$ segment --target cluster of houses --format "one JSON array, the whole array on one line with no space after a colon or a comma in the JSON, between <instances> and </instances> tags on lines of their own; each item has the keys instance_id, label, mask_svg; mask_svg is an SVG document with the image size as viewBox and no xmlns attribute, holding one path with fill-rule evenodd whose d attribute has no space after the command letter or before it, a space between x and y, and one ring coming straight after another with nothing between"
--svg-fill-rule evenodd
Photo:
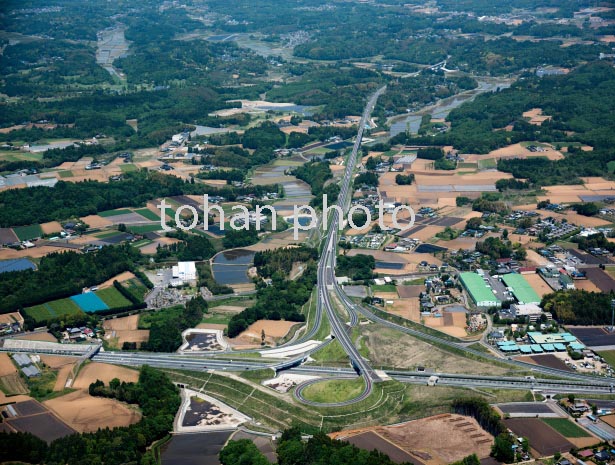
<instances>
[{"instance_id":1,"label":"cluster of houses","mask_svg":"<svg viewBox=\"0 0 615 465\"><path fill-rule=\"evenodd\" d=\"M82 342L95 337L97 332L87 327L67 327L65 331L62 334L62 342L67 342L71 343Z\"/></svg>"}]
</instances>

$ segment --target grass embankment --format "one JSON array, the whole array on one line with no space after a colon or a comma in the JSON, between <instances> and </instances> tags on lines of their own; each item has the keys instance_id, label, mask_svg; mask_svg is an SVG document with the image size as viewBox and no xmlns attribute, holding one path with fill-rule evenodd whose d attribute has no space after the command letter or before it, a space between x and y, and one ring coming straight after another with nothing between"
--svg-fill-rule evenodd
<instances>
[{"instance_id":1,"label":"grass embankment","mask_svg":"<svg viewBox=\"0 0 615 465\"><path fill-rule=\"evenodd\" d=\"M393 423L421 418L450 411L449 405L452 400L459 397L480 396L493 403L532 400L531 393L517 390L473 390L451 387L431 387L420 385L406 385L393 381L377 383L371 395L361 402L343 407L313 407L300 404L289 395L281 395L249 381L219 374L162 369L175 381L184 383L229 405L250 416L270 431L284 429L296 424L305 432L314 432L319 430L327 432L347 428L354 428ZM259 428L256 424L250 428Z\"/></svg>"},{"instance_id":2,"label":"grass embankment","mask_svg":"<svg viewBox=\"0 0 615 465\"><path fill-rule=\"evenodd\" d=\"M342 402L356 398L365 390L365 384L363 378L359 377L354 379L337 379L325 380L321 382L310 385L303 390L303 396L308 400L320 403L335 403Z\"/></svg>"}]
</instances>

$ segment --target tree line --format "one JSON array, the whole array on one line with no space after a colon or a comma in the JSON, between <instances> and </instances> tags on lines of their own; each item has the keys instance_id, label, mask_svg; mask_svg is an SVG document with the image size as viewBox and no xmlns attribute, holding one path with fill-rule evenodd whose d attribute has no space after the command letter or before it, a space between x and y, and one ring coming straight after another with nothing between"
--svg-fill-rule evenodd
<instances>
[{"instance_id":1,"label":"tree line","mask_svg":"<svg viewBox=\"0 0 615 465\"><path fill-rule=\"evenodd\" d=\"M93 433L75 434L57 439L48 445L40 439L28 433L10 433L0 432L0 462L17 461L29 463L43 463L51 465L93 464L117 465L129 463L145 465L153 465L157 463L154 453L149 447L154 442L164 437L173 427L173 420L181 402L178 390L165 374L147 366L143 366L140 370L138 383L121 383L117 380L112 380L108 389L100 380L90 386L90 392L94 395L103 395L139 406L143 416L138 423L125 427L99 429Z\"/></svg>"}]
</instances>

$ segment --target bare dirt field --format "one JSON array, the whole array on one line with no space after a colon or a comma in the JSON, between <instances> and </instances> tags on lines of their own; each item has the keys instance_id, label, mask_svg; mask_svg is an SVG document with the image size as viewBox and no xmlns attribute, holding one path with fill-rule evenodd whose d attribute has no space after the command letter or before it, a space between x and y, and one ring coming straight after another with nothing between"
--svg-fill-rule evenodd
<instances>
[{"instance_id":1,"label":"bare dirt field","mask_svg":"<svg viewBox=\"0 0 615 465\"><path fill-rule=\"evenodd\" d=\"M602 292L598 286L597 286L591 281L587 279L582 279L584 280L575 280L574 282L575 288L580 290L584 290L588 292L595 292L599 293Z\"/></svg>"},{"instance_id":2,"label":"bare dirt field","mask_svg":"<svg viewBox=\"0 0 615 465\"><path fill-rule=\"evenodd\" d=\"M130 382L134 382L138 381L138 371L123 367L116 366L108 364L94 362L83 366L78 374L77 378L73 384L73 388L78 389L88 389L90 384L98 380L100 380L107 384L114 378L118 378L122 381Z\"/></svg>"},{"instance_id":3,"label":"bare dirt field","mask_svg":"<svg viewBox=\"0 0 615 465\"><path fill-rule=\"evenodd\" d=\"M127 271L120 274L106 281L98 286L99 289L103 289L105 288L112 287L114 281L123 282L127 281L136 277L135 276L132 272Z\"/></svg>"},{"instance_id":4,"label":"bare dirt field","mask_svg":"<svg viewBox=\"0 0 615 465\"><path fill-rule=\"evenodd\" d=\"M23 317L21 316L19 312L10 312L12 313L8 313L0 315L0 323L11 324L16 322L23 323L24 321Z\"/></svg>"},{"instance_id":5,"label":"bare dirt field","mask_svg":"<svg viewBox=\"0 0 615 465\"><path fill-rule=\"evenodd\" d=\"M0 355L0 377L13 374L17 372L16 368L10 359L7 353L2 352Z\"/></svg>"},{"instance_id":6,"label":"bare dirt field","mask_svg":"<svg viewBox=\"0 0 615 465\"><path fill-rule=\"evenodd\" d=\"M420 320L420 303L418 298L403 298L394 300L392 304L386 306L386 311L390 313L412 321L419 322Z\"/></svg>"},{"instance_id":7,"label":"bare dirt field","mask_svg":"<svg viewBox=\"0 0 615 465\"><path fill-rule=\"evenodd\" d=\"M496 375L506 373L505 369L487 364L481 363L445 352L429 344L404 334L403 335L377 325L371 325L363 330L368 347L369 345L370 360L374 366L381 366L394 367L402 369L414 369L420 366L440 372L480 374L492 374Z\"/></svg>"},{"instance_id":8,"label":"bare dirt field","mask_svg":"<svg viewBox=\"0 0 615 465\"><path fill-rule=\"evenodd\" d=\"M261 339L261 333L264 329L266 342L275 343L275 340L285 336L293 326L300 323L288 321L260 320L251 325L236 338L230 341L240 343L260 343Z\"/></svg>"},{"instance_id":9,"label":"bare dirt field","mask_svg":"<svg viewBox=\"0 0 615 465\"><path fill-rule=\"evenodd\" d=\"M54 342L58 342L56 338L50 333L46 332L41 332L43 333L39 333L24 335L16 339L28 340L43 341Z\"/></svg>"},{"instance_id":10,"label":"bare dirt field","mask_svg":"<svg viewBox=\"0 0 615 465\"><path fill-rule=\"evenodd\" d=\"M55 221L51 221L53 222L44 223L40 225L42 230L44 234L49 234L58 233L62 231L63 230L62 226L59 222Z\"/></svg>"},{"instance_id":11,"label":"bare dirt field","mask_svg":"<svg viewBox=\"0 0 615 465\"><path fill-rule=\"evenodd\" d=\"M91 215L80 218L84 223L88 225L92 228L101 228L112 225L111 221L105 218L101 217L97 215Z\"/></svg>"},{"instance_id":12,"label":"bare dirt field","mask_svg":"<svg viewBox=\"0 0 615 465\"><path fill-rule=\"evenodd\" d=\"M103 326L106 332L105 337L113 346L121 348L125 342L141 343L149 341L149 330L138 330L138 315L131 315L131 316L106 320L103 324Z\"/></svg>"},{"instance_id":13,"label":"bare dirt field","mask_svg":"<svg viewBox=\"0 0 615 465\"><path fill-rule=\"evenodd\" d=\"M489 457L493 436L483 430L473 418L459 415L443 414L393 426L379 427L353 431L343 431L331 434L334 438L342 440L349 440L358 435L357 439L369 432L385 440L375 447L385 453L394 446L408 453L414 461L436 465L443 465L459 460L468 455L476 453L480 459Z\"/></svg>"},{"instance_id":14,"label":"bare dirt field","mask_svg":"<svg viewBox=\"0 0 615 465\"><path fill-rule=\"evenodd\" d=\"M541 157L545 157L551 160L558 160L564 158L562 153L549 146L543 146L544 151L536 152L532 152L522 145L523 144L518 143L492 151L488 155L480 156L482 155L474 156L472 155L464 158L467 162L476 161L481 159L493 158L497 159L508 158L522 158Z\"/></svg>"},{"instance_id":15,"label":"bare dirt field","mask_svg":"<svg viewBox=\"0 0 615 465\"><path fill-rule=\"evenodd\" d=\"M551 262L544 257L539 254L535 251L531 249L527 249L527 260L532 262L537 266L545 266L551 263Z\"/></svg>"},{"instance_id":16,"label":"bare dirt field","mask_svg":"<svg viewBox=\"0 0 615 465\"><path fill-rule=\"evenodd\" d=\"M30 258L38 258L43 257L51 253L57 252L62 250L61 248L48 246L42 246L38 247L30 248L27 249L17 250L9 248L0 248L0 260L12 259L29 257Z\"/></svg>"},{"instance_id":17,"label":"bare dirt field","mask_svg":"<svg viewBox=\"0 0 615 465\"><path fill-rule=\"evenodd\" d=\"M138 422L142 415L136 410L117 400L91 396L84 391L78 391L44 402L44 404L70 426L80 433L93 432L100 428L111 428L125 426Z\"/></svg>"},{"instance_id":18,"label":"bare dirt field","mask_svg":"<svg viewBox=\"0 0 615 465\"><path fill-rule=\"evenodd\" d=\"M42 362L48 366L53 369L57 369L69 365L71 365L78 360L78 357L64 356L44 355L40 356Z\"/></svg>"},{"instance_id":19,"label":"bare dirt field","mask_svg":"<svg viewBox=\"0 0 615 465\"><path fill-rule=\"evenodd\" d=\"M460 250L458 249L467 250L474 250L476 245L478 241L476 238L468 237L460 237L450 241L439 241L439 245L445 246L450 250Z\"/></svg>"},{"instance_id":20,"label":"bare dirt field","mask_svg":"<svg viewBox=\"0 0 615 465\"><path fill-rule=\"evenodd\" d=\"M121 348L125 342L130 342L139 344L145 342L149 341L149 330L139 330L123 331L115 331L115 338L118 338L115 342L118 348Z\"/></svg>"},{"instance_id":21,"label":"bare dirt field","mask_svg":"<svg viewBox=\"0 0 615 465\"><path fill-rule=\"evenodd\" d=\"M554 291L550 287L538 274L534 273L535 274L527 274L523 276L528 282L534 291L541 297Z\"/></svg>"},{"instance_id":22,"label":"bare dirt field","mask_svg":"<svg viewBox=\"0 0 615 465\"><path fill-rule=\"evenodd\" d=\"M131 316L109 319L105 320L102 327L106 330L137 330L138 326L139 315L131 315Z\"/></svg>"},{"instance_id":23,"label":"bare dirt field","mask_svg":"<svg viewBox=\"0 0 615 465\"><path fill-rule=\"evenodd\" d=\"M524 118L528 118L530 124L541 126L543 122L551 119L551 116L545 115L543 114L543 110L540 108L534 108L530 110L523 113L522 115Z\"/></svg>"}]
</instances>

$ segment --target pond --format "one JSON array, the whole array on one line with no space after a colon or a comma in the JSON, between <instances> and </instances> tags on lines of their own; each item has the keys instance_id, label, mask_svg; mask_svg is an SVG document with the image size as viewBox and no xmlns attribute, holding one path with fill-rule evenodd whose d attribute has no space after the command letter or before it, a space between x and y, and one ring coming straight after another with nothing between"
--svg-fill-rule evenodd
<instances>
[{"instance_id":1,"label":"pond","mask_svg":"<svg viewBox=\"0 0 615 465\"><path fill-rule=\"evenodd\" d=\"M247 273L253 265L254 252L241 249L220 252L214 259L212 266L213 275L216 282L221 285L246 284L252 282Z\"/></svg>"}]
</instances>

